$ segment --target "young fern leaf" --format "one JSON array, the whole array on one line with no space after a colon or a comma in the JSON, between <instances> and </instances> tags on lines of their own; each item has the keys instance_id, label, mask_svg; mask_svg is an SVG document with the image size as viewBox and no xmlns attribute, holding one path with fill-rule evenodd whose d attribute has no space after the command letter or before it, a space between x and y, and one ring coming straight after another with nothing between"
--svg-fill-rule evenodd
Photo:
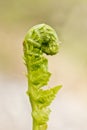
<instances>
[{"instance_id":1,"label":"young fern leaf","mask_svg":"<svg viewBox=\"0 0 87 130\"><path fill-rule=\"evenodd\" d=\"M54 87L48 90L40 90L39 95L38 93L38 98L37 101L39 105L40 103L41 108L49 106L55 97L58 91L60 90L61 86L58 86Z\"/></svg>"},{"instance_id":2,"label":"young fern leaf","mask_svg":"<svg viewBox=\"0 0 87 130\"><path fill-rule=\"evenodd\" d=\"M38 110L37 108L35 111L33 111L32 115L34 119L37 123L38 125L42 125L46 124L46 123L49 119L50 109L48 108L43 108ZM41 128L41 130L42 130L42 129Z\"/></svg>"},{"instance_id":3,"label":"young fern leaf","mask_svg":"<svg viewBox=\"0 0 87 130\"><path fill-rule=\"evenodd\" d=\"M25 64L27 68L28 87L28 89L27 93L29 97L31 104L32 110L33 126L33 130L47 130L47 122L49 119L50 110L48 107L51 103L55 97L57 93L61 87L61 85L51 88L47 90L44 90L41 88L48 84L49 79L52 73L48 72L48 62L47 58L43 55L44 53L48 55L56 55L54 54L58 53L59 47L59 41L56 33L54 29L53 29L49 26L45 24L40 24L31 28L26 35L23 43L24 57Z\"/></svg>"}]
</instances>

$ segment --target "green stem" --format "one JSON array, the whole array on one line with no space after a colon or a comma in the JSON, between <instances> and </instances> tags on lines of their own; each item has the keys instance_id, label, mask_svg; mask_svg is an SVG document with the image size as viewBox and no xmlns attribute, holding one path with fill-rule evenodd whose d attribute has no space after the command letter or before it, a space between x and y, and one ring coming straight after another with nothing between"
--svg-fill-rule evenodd
<instances>
[{"instance_id":1,"label":"green stem","mask_svg":"<svg viewBox=\"0 0 87 130\"><path fill-rule=\"evenodd\" d=\"M33 130L47 130L47 124L42 125L38 125L34 119L33 120Z\"/></svg>"},{"instance_id":2,"label":"green stem","mask_svg":"<svg viewBox=\"0 0 87 130\"><path fill-rule=\"evenodd\" d=\"M33 130L41 130L39 129L40 127L39 126L33 118Z\"/></svg>"},{"instance_id":3,"label":"green stem","mask_svg":"<svg viewBox=\"0 0 87 130\"><path fill-rule=\"evenodd\" d=\"M32 115L33 123L33 130L47 130L47 124L40 125L37 123L33 117ZM31 101L32 113L37 107L37 106L31 99Z\"/></svg>"}]
</instances>

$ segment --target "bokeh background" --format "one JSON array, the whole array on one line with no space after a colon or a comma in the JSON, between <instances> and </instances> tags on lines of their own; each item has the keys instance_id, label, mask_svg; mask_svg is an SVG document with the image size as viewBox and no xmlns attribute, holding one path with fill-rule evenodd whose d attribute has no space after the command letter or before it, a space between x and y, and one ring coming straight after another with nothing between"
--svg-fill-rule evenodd
<instances>
[{"instance_id":1,"label":"bokeh background","mask_svg":"<svg viewBox=\"0 0 87 130\"><path fill-rule=\"evenodd\" d=\"M0 130L31 130L32 119L31 118L31 108L28 99L26 95L27 85L27 78L25 77L26 71L23 61L22 56L23 58L23 49L22 45L24 37L29 28L37 24L41 23L45 23L51 25L56 31L58 35L61 42L60 49L60 53L52 57L50 56L48 57L49 61L49 71L52 72L52 76L50 80L49 86L53 86L58 84L62 84L63 86L52 105L51 106L52 111L50 117L48 130L87 130L87 0L60 0L62 1L56 0L17 0L19 1L11 0L0 0Z\"/></svg>"}]
</instances>

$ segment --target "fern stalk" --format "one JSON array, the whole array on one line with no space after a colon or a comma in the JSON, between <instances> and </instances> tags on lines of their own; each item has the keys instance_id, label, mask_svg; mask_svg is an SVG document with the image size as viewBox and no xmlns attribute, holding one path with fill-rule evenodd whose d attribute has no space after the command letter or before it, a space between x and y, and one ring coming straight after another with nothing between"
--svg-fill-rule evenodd
<instances>
[{"instance_id":1,"label":"fern stalk","mask_svg":"<svg viewBox=\"0 0 87 130\"><path fill-rule=\"evenodd\" d=\"M47 130L47 123L49 119L50 109L48 106L49 106L55 97L55 96L61 87L61 85L45 90L43 90L43 87L47 85L51 74L48 70L48 61L46 57L45 58L44 53L48 55L56 55L54 54L58 53L59 47L59 41L56 33L54 29L53 29L49 26L45 24L40 24L31 28L26 35L24 39L23 46L24 54L24 58L25 64L27 68L28 88L27 93L27 94L29 97L32 109L33 128L32 130Z\"/></svg>"}]
</instances>

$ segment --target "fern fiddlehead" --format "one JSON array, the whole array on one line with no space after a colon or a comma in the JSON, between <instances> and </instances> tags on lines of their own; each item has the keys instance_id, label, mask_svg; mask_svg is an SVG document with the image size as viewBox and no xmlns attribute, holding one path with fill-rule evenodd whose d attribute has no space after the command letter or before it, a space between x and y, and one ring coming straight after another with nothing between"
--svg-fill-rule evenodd
<instances>
[{"instance_id":1,"label":"fern fiddlehead","mask_svg":"<svg viewBox=\"0 0 87 130\"><path fill-rule=\"evenodd\" d=\"M53 55L57 53L58 53L59 47L59 45L57 35L54 29L53 29L49 26L45 24L40 24L31 28L26 35L23 44L24 54L24 58L27 69L28 85L28 89L27 93L29 97L31 104L32 110L33 126L33 130L46 130L47 128L47 122L49 119L50 110L48 107L51 103L53 99L54 99L56 94L61 87L61 85L51 88L47 90L43 90L42 87L46 85L47 85L48 82L51 75L50 71L49 73L48 70L48 62L47 58L43 55L44 53L48 55Z\"/></svg>"}]
</instances>

